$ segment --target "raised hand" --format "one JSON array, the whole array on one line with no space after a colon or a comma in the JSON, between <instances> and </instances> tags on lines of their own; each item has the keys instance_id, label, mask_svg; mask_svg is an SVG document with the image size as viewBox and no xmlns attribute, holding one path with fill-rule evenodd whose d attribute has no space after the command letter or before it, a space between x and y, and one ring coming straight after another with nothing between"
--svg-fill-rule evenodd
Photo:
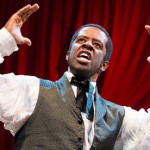
<instances>
[{"instance_id":1,"label":"raised hand","mask_svg":"<svg viewBox=\"0 0 150 150\"><path fill-rule=\"evenodd\" d=\"M148 58L147 56L147 60L150 64L150 55Z\"/></svg>"},{"instance_id":2,"label":"raised hand","mask_svg":"<svg viewBox=\"0 0 150 150\"><path fill-rule=\"evenodd\" d=\"M30 4L26 6L21 9L14 14L13 14L4 27L9 31L14 38L17 44L27 44L29 47L31 44L31 40L27 38L22 36L21 29L21 28L23 24L30 16L30 15L39 9L39 5L37 4L32 5L32 7Z\"/></svg>"},{"instance_id":3,"label":"raised hand","mask_svg":"<svg viewBox=\"0 0 150 150\"><path fill-rule=\"evenodd\" d=\"M145 25L145 28L149 34L150 36L150 25Z\"/></svg>"},{"instance_id":4,"label":"raised hand","mask_svg":"<svg viewBox=\"0 0 150 150\"><path fill-rule=\"evenodd\" d=\"M145 29L146 29L149 35L150 35L150 25L145 25ZM147 60L150 64L150 55L147 59Z\"/></svg>"}]
</instances>

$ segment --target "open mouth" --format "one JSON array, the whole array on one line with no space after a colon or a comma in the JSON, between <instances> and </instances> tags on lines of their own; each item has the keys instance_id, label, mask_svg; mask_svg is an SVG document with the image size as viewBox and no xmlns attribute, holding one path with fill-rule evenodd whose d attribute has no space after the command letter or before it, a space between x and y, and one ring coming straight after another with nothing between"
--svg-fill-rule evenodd
<instances>
[{"instance_id":1,"label":"open mouth","mask_svg":"<svg viewBox=\"0 0 150 150\"><path fill-rule=\"evenodd\" d=\"M90 60L90 58L88 54L83 52L84 53L82 53L78 56L86 59L89 60Z\"/></svg>"},{"instance_id":2,"label":"open mouth","mask_svg":"<svg viewBox=\"0 0 150 150\"><path fill-rule=\"evenodd\" d=\"M78 61L82 63L87 63L91 62L91 54L89 52L81 51L77 57Z\"/></svg>"}]
</instances>

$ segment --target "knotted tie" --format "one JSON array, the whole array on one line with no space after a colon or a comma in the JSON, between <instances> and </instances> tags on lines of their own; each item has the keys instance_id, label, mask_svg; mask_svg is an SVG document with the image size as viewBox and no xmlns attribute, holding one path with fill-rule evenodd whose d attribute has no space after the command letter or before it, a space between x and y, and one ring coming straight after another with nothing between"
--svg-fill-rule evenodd
<instances>
[{"instance_id":1,"label":"knotted tie","mask_svg":"<svg viewBox=\"0 0 150 150\"><path fill-rule=\"evenodd\" d=\"M92 96L94 88L90 83L89 85L89 81L80 81L78 80L74 77L72 77L72 79L70 83L73 85L77 86L77 95L76 100L77 108L79 108L81 112L86 112L87 119L91 120L92 122L94 114L92 99L94 97ZM88 92L88 98L87 100L86 92Z\"/></svg>"}]
</instances>

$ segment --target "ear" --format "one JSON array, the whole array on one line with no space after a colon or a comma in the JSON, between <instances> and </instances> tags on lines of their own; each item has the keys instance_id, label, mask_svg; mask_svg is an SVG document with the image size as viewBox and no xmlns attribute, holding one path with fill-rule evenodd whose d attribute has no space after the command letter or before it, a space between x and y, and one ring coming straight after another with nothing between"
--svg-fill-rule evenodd
<instances>
[{"instance_id":1,"label":"ear","mask_svg":"<svg viewBox=\"0 0 150 150\"><path fill-rule=\"evenodd\" d=\"M109 61L104 61L101 65L100 69L101 71L105 71L109 66Z\"/></svg>"},{"instance_id":2,"label":"ear","mask_svg":"<svg viewBox=\"0 0 150 150\"><path fill-rule=\"evenodd\" d=\"M68 60L68 56L69 58L70 51L67 51L66 58L67 62Z\"/></svg>"}]
</instances>

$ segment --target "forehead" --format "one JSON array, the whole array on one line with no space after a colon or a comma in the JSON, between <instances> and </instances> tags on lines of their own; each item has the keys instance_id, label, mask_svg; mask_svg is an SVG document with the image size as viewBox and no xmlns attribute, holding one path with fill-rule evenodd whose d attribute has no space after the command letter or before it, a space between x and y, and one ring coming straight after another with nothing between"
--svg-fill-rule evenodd
<instances>
[{"instance_id":1,"label":"forehead","mask_svg":"<svg viewBox=\"0 0 150 150\"><path fill-rule=\"evenodd\" d=\"M106 35L103 31L96 27L84 27L84 28L80 30L77 37L82 36L86 36L90 38L98 40L104 43L105 43L109 40L108 39Z\"/></svg>"}]
</instances>

